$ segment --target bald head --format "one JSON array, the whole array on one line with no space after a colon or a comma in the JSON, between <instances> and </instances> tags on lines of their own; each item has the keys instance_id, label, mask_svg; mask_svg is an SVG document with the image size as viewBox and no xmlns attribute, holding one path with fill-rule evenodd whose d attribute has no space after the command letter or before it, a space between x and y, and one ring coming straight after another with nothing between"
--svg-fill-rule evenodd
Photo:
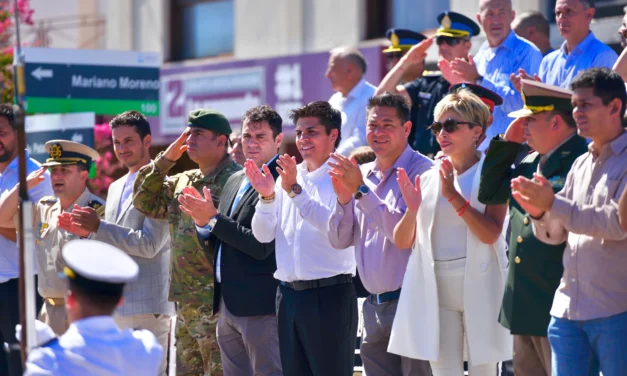
<instances>
[{"instance_id":1,"label":"bald head","mask_svg":"<svg viewBox=\"0 0 627 376\"><path fill-rule=\"evenodd\" d=\"M360 82L367 69L367 63L362 53L357 49L350 47L341 47L331 51L328 66L325 75L329 80L333 89L343 94L344 97Z\"/></svg>"},{"instance_id":2,"label":"bald head","mask_svg":"<svg viewBox=\"0 0 627 376\"><path fill-rule=\"evenodd\" d=\"M479 7L479 12L477 15L477 20L482 27L486 35L486 38L491 48L498 47L507 37L511 31L511 24L515 17L515 13L512 9L512 4L511 0L480 0Z\"/></svg>"},{"instance_id":3,"label":"bald head","mask_svg":"<svg viewBox=\"0 0 627 376\"><path fill-rule=\"evenodd\" d=\"M349 64L351 64L355 67L360 70L363 75L367 69L367 63L365 58L361 52L357 49L352 47L341 47L332 50L331 55L337 58L345 61Z\"/></svg>"}]
</instances>

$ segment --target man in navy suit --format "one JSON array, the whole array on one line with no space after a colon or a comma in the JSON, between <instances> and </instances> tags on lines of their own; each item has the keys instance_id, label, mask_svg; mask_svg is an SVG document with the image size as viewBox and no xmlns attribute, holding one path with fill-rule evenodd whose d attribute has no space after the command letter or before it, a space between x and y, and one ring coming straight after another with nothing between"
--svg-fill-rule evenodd
<instances>
[{"instance_id":1,"label":"man in navy suit","mask_svg":"<svg viewBox=\"0 0 627 376\"><path fill-rule=\"evenodd\" d=\"M259 243L252 234L251 223L259 196L251 186L244 172L240 171L229 178L222 192L218 209L213 205L210 191L206 189L203 193L191 192L185 194L179 200L195 220L199 240L206 252L214 254L215 279L214 307L219 307L217 334L225 375L241 376L256 375L271 376L282 375L278 343L277 321L275 314L275 299L278 282L273 276L276 266L274 241L270 243ZM242 118L242 147L246 159L254 161L258 168L267 165L276 180L278 174L276 170L277 153L283 139L281 116L270 107L265 105L252 108Z\"/></svg>"}]
</instances>

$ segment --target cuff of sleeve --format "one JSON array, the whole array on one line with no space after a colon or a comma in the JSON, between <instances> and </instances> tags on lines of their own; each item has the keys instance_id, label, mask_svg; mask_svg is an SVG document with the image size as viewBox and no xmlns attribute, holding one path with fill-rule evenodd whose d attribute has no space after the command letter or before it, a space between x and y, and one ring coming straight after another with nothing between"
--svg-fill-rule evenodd
<instances>
[{"instance_id":1,"label":"cuff of sleeve","mask_svg":"<svg viewBox=\"0 0 627 376\"><path fill-rule=\"evenodd\" d=\"M304 205L308 202L310 197L307 191L303 190L301 193L292 198L291 199L295 206L300 210L302 209Z\"/></svg>"},{"instance_id":2,"label":"cuff of sleeve","mask_svg":"<svg viewBox=\"0 0 627 376\"><path fill-rule=\"evenodd\" d=\"M570 211L572 204L570 200L564 197L557 195L555 195L552 207L550 211L551 217L559 220L563 223L565 223L567 219L570 214Z\"/></svg>"},{"instance_id":3,"label":"cuff of sleeve","mask_svg":"<svg viewBox=\"0 0 627 376\"><path fill-rule=\"evenodd\" d=\"M257 203L255 209L257 211L263 214L274 214L276 209L276 197L273 201L269 202L264 202L264 201L260 199ZM276 195L281 194L279 191Z\"/></svg>"},{"instance_id":4,"label":"cuff of sleeve","mask_svg":"<svg viewBox=\"0 0 627 376\"><path fill-rule=\"evenodd\" d=\"M91 233L89 238L87 239L100 240L107 231L108 224L105 220L101 220L97 230L95 233Z\"/></svg>"},{"instance_id":5,"label":"cuff of sleeve","mask_svg":"<svg viewBox=\"0 0 627 376\"><path fill-rule=\"evenodd\" d=\"M157 156L154 161L154 166L157 171L162 172L166 172L170 170L176 163L168 160L163 156L165 152L160 152Z\"/></svg>"},{"instance_id":6,"label":"cuff of sleeve","mask_svg":"<svg viewBox=\"0 0 627 376\"><path fill-rule=\"evenodd\" d=\"M376 208L380 203L378 196L371 190L370 192L358 200L356 200L356 205L359 209L365 213L369 214L376 209Z\"/></svg>"},{"instance_id":7,"label":"cuff of sleeve","mask_svg":"<svg viewBox=\"0 0 627 376\"><path fill-rule=\"evenodd\" d=\"M206 239L210 237L212 230L208 223L206 226L202 227L197 226L199 225L195 225L197 233L203 238Z\"/></svg>"}]
</instances>

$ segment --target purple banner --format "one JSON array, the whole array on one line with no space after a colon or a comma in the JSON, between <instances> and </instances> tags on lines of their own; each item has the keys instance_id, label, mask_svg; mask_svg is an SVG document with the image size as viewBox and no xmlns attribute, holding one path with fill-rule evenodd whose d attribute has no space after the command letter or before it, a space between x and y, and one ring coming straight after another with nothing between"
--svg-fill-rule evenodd
<instances>
[{"instance_id":1,"label":"purple banner","mask_svg":"<svg viewBox=\"0 0 627 376\"><path fill-rule=\"evenodd\" d=\"M324 52L264 59L236 60L225 62L210 62L198 64L173 64L162 67L160 74L161 86L160 118L156 121L150 121L153 125L153 138L156 144L167 144L176 138L187 126L187 114L193 109L205 107L216 109L226 115L234 129L239 129L242 115L250 108L262 104L268 104L277 110L282 116L286 133L293 134L293 126L288 116L290 110L316 100L328 100L333 93L329 82L325 76L329 53ZM384 68L380 46L360 49L369 63L366 79L376 85L380 82Z\"/></svg>"}]
</instances>

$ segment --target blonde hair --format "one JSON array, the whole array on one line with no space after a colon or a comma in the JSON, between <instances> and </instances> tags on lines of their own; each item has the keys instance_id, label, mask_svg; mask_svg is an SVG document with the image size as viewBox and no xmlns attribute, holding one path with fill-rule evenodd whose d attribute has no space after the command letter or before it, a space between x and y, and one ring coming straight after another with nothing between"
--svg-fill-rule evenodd
<instances>
[{"instance_id":1,"label":"blonde hair","mask_svg":"<svg viewBox=\"0 0 627 376\"><path fill-rule=\"evenodd\" d=\"M482 129L482 135L485 131L491 115L488 107L480 98L467 89L463 89L457 92L449 94L442 99L436 106L434 110L434 119L438 119L445 113L449 111L453 112L464 119L466 121L479 125Z\"/></svg>"}]
</instances>

